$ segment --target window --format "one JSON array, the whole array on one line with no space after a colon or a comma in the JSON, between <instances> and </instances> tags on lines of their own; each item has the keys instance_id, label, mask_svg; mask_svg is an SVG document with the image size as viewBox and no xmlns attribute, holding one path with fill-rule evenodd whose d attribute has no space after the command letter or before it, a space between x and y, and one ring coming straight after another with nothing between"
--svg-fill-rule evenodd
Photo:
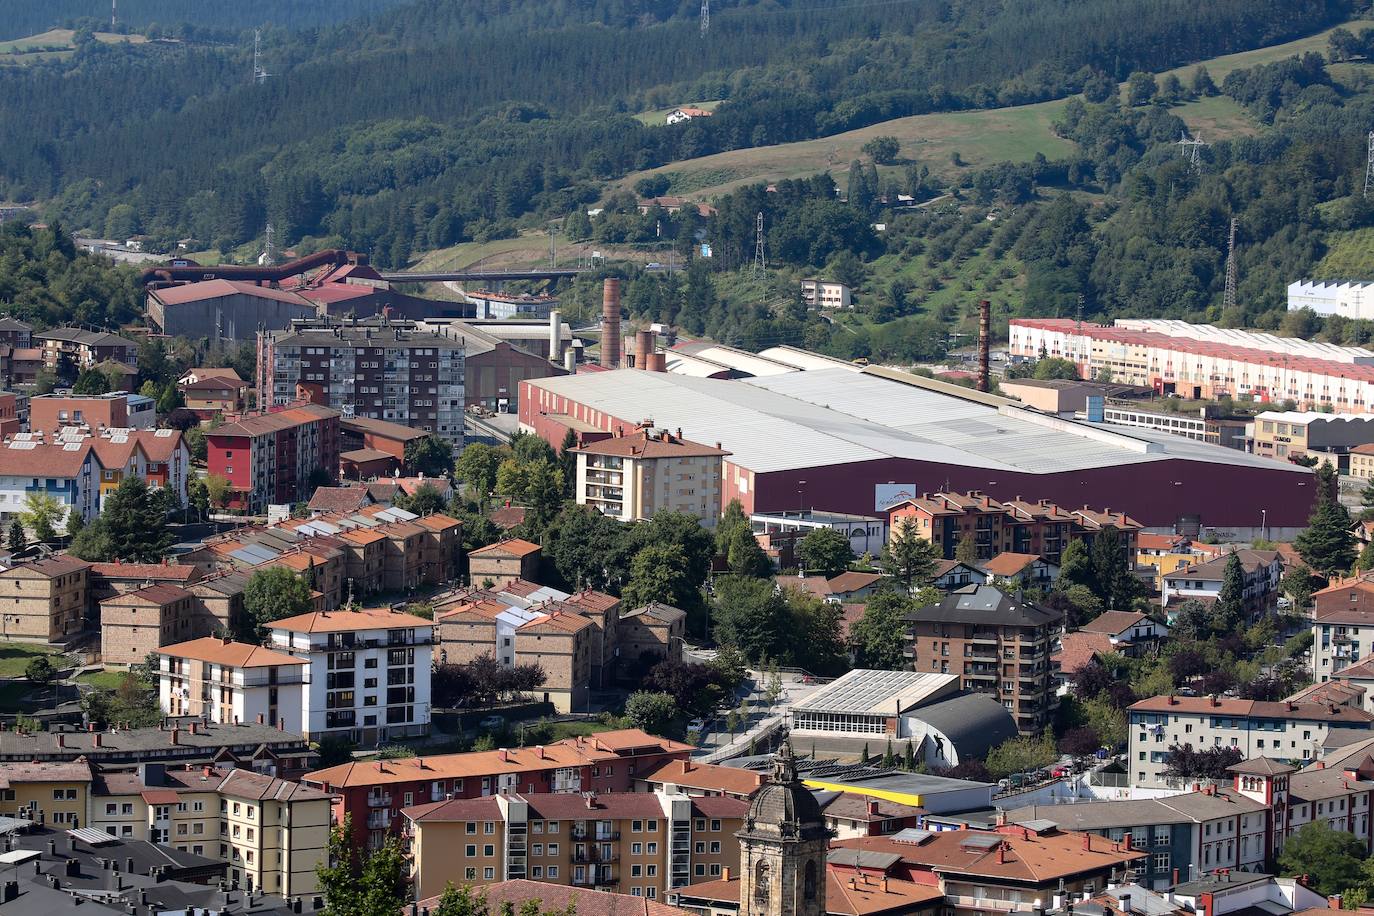
<instances>
[{"instance_id":1,"label":"window","mask_svg":"<svg viewBox=\"0 0 1374 916\"><path fill-rule=\"evenodd\" d=\"M643 877L643 867L639 864L633 864L631 867L631 878Z\"/></svg>"},{"instance_id":2,"label":"window","mask_svg":"<svg viewBox=\"0 0 1374 916\"><path fill-rule=\"evenodd\" d=\"M632 843L631 853L634 855L641 855L643 846L641 842ZM704 852L704 843L698 843L697 846L702 847L696 851L700 852Z\"/></svg>"},{"instance_id":3,"label":"window","mask_svg":"<svg viewBox=\"0 0 1374 916\"><path fill-rule=\"evenodd\" d=\"M547 867L547 877L550 879L554 879L558 878L559 867L555 865L551 865Z\"/></svg>"},{"instance_id":4,"label":"window","mask_svg":"<svg viewBox=\"0 0 1374 916\"><path fill-rule=\"evenodd\" d=\"M486 857L490 857L494 856L494 845L490 844L486 844L483 848L483 855Z\"/></svg>"},{"instance_id":5,"label":"window","mask_svg":"<svg viewBox=\"0 0 1374 916\"><path fill-rule=\"evenodd\" d=\"M464 874L465 880L476 880L477 875L477 871L475 867L466 867L464 870Z\"/></svg>"},{"instance_id":6,"label":"window","mask_svg":"<svg viewBox=\"0 0 1374 916\"><path fill-rule=\"evenodd\" d=\"M476 822L467 822L465 832L468 835L476 835Z\"/></svg>"},{"instance_id":7,"label":"window","mask_svg":"<svg viewBox=\"0 0 1374 916\"><path fill-rule=\"evenodd\" d=\"M643 828L643 822L639 820L633 820L631 824L631 832L638 833L642 832Z\"/></svg>"},{"instance_id":8,"label":"window","mask_svg":"<svg viewBox=\"0 0 1374 916\"><path fill-rule=\"evenodd\" d=\"M483 871L484 873L484 879L494 879L494 875L495 871L493 867L485 867Z\"/></svg>"},{"instance_id":9,"label":"window","mask_svg":"<svg viewBox=\"0 0 1374 916\"><path fill-rule=\"evenodd\" d=\"M1153 866L1155 871L1167 871L1170 867L1170 854L1166 853L1160 853L1153 856Z\"/></svg>"},{"instance_id":10,"label":"window","mask_svg":"<svg viewBox=\"0 0 1374 916\"><path fill-rule=\"evenodd\" d=\"M105 806L105 814L108 816L113 816L117 814L118 810L118 805L114 803L107 803Z\"/></svg>"},{"instance_id":11,"label":"window","mask_svg":"<svg viewBox=\"0 0 1374 916\"><path fill-rule=\"evenodd\" d=\"M495 831L495 826L494 822L484 822L484 827L483 832L487 835L493 835Z\"/></svg>"},{"instance_id":12,"label":"window","mask_svg":"<svg viewBox=\"0 0 1374 916\"><path fill-rule=\"evenodd\" d=\"M713 832L719 832L722 828L720 819L712 819L710 823L711 824L710 829Z\"/></svg>"},{"instance_id":13,"label":"window","mask_svg":"<svg viewBox=\"0 0 1374 916\"><path fill-rule=\"evenodd\" d=\"M477 847L472 844L467 844L465 852L467 858L476 858L476 851Z\"/></svg>"},{"instance_id":14,"label":"window","mask_svg":"<svg viewBox=\"0 0 1374 916\"><path fill-rule=\"evenodd\" d=\"M555 843L549 843L547 846L548 856L557 856L559 853L559 844Z\"/></svg>"}]
</instances>

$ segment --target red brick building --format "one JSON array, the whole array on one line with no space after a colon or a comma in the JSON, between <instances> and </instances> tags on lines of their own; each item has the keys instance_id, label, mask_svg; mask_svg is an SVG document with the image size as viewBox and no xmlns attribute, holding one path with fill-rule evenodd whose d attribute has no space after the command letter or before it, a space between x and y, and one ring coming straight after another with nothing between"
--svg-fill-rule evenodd
<instances>
[{"instance_id":1,"label":"red brick building","mask_svg":"<svg viewBox=\"0 0 1374 916\"><path fill-rule=\"evenodd\" d=\"M475 798L500 794L631 792L641 774L657 771L669 760L688 760L692 746L653 736L637 729L624 729L565 739L546 746L349 763L307 774L301 781L336 795L334 815L338 824L350 815L354 844L365 849L388 833L399 836L405 819L399 813L405 807L452 798Z\"/></svg>"},{"instance_id":2,"label":"red brick building","mask_svg":"<svg viewBox=\"0 0 1374 916\"><path fill-rule=\"evenodd\" d=\"M259 511L269 504L283 504L306 500L310 497L309 479L315 471L322 470L332 477L339 461L339 412L319 405L306 404L287 407L271 413L247 417L210 431L207 436L207 461L209 473L223 477L231 484L230 507Z\"/></svg>"}]
</instances>

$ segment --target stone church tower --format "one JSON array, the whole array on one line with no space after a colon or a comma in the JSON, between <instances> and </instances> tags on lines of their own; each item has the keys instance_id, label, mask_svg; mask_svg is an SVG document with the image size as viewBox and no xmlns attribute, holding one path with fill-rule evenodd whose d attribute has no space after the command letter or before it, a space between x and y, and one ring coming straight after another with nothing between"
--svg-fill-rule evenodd
<instances>
[{"instance_id":1,"label":"stone church tower","mask_svg":"<svg viewBox=\"0 0 1374 916\"><path fill-rule=\"evenodd\" d=\"M790 745L785 743L775 757L772 777L754 795L744 821L743 829L736 834L741 844L741 877L740 916L826 916L826 861L829 836L819 804L798 777Z\"/></svg>"}]
</instances>

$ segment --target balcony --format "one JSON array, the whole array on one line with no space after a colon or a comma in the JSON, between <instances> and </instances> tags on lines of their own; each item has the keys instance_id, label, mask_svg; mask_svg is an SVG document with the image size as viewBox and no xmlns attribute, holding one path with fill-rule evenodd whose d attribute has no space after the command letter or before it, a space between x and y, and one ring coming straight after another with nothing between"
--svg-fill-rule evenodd
<instances>
[{"instance_id":1,"label":"balcony","mask_svg":"<svg viewBox=\"0 0 1374 916\"><path fill-rule=\"evenodd\" d=\"M982 631L975 632L969 637L970 641L977 643L996 643L999 639L999 634L995 631Z\"/></svg>"},{"instance_id":2,"label":"balcony","mask_svg":"<svg viewBox=\"0 0 1374 916\"><path fill-rule=\"evenodd\" d=\"M980 910L984 911L991 910L1002 912L1015 912L1021 905L1016 902L985 897L975 897L945 894L945 900L956 907Z\"/></svg>"},{"instance_id":3,"label":"balcony","mask_svg":"<svg viewBox=\"0 0 1374 916\"><path fill-rule=\"evenodd\" d=\"M368 807L390 807L392 803L392 797L389 795L368 795Z\"/></svg>"},{"instance_id":4,"label":"balcony","mask_svg":"<svg viewBox=\"0 0 1374 916\"><path fill-rule=\"evenodd\" d=\"M370 829L388 829L391 825L391 818L389 812L381 811L375 811L370 813L367 819L367 827Z\"/></svg>"},{"instance_id":5,"label":"balcony","mask_svg":"<svg viewBox=\"0 0 1374 916\"><path fill-rule=\"evenodd\" d=\"M618 884L619 878L609 873L601 874L589 874L581 876L574 875L571 883L573 886L590 888Z\"/></svg>"},{"instance_id":6,"label":"balcony","mask_svg":"<svg viewBox=\"0 0 1374 916\"><path fill-rule=\"evenodd\" d=\"M594 863L611 863L618 862L620 858L620 854L618 850L613 850L608 853L604 853L599 850L592 849L582 852L575 852L572 861L579 864Z\"/></svg>"},{"instance_id":7,"label":"balcony","mask_svg":"<svg viewBox=\"0 0 1374 916\"><path fill-rule=\"evenodd\" d=\"M607 842L619 840L621 835L619 831L592 831L584 829L578 829L574 828L572 835L574 840L580 841Z\"/></svg>"}]
</instances>

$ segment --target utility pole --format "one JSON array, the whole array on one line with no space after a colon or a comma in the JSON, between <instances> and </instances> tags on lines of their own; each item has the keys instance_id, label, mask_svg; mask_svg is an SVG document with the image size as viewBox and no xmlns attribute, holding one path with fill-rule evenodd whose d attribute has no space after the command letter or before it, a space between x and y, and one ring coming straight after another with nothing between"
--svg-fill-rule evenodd
<instances>
[{"instance_id":1,"label":"utility pole","mask_svg":"<svg viewBox=\"0 0 1374 916\"><path fill-rule=\"evenodd\" d=\"M766 263L764 233L764 214L759 210L756 220L756 246L752 274L755 279L762 279L766 270Z\"/></svg>"},{"instance_id":2,"label":"utility pole","mask_svg":"<svg viewBox=\"0 0 1374 916\"><path fill-rule=\"evenodd\" d=\"M703 38L708 34L710 22L709 0L702 0L700 11L700 33Z\"/></svg>"},{"instance_id":3,"label":"utility pole","mask_svg":"<svg viewBox=\"0 0 1374 916\"><path fill-rule=\"evenodd\" d=\"M254 29L253 79L254 83L260 83L266 80L269 75L261 65L260 34L260 29Z\"/></svg>"},{"instance_id":4,"label":"utility pole","mask_svg":"<svg viewBox=\"0 0 1374 916\"><path fill-rule=\"evenodd\" d=\"M1230 222L1228 245L1228 253L1226 265L1225 287L1223 307L1223 314L1233 310L1236 304L1237 269L1235 243L1238 220L1233 216Z\"/></svg>"},{"instance_id":5,"label":"utility pole","mask_svg":"<svg viewBox=\"0 0 1374 916\"><path fill-rule=\"evenodd\" d=\"M1369 198L1371 189L1374 185L1374 131L1370 131L1368 135L1368 143L1367 162L1363 195L1365 199Z\"/></svg>"},{"instance_id":6,"label":"utility pole","mask_svg":"<svg viewBox=\"0 0 1374 916\"><path fill-rule=\"evenodd\" d=\"M1177 143L1180 148L1181 154L1188 160L1191 167L1195 173L1201 173L1202 163L1200 157L1200 148L1211 145L1198 137L1189 139L1185 131Z\"/></svg>"}]
</instances>

